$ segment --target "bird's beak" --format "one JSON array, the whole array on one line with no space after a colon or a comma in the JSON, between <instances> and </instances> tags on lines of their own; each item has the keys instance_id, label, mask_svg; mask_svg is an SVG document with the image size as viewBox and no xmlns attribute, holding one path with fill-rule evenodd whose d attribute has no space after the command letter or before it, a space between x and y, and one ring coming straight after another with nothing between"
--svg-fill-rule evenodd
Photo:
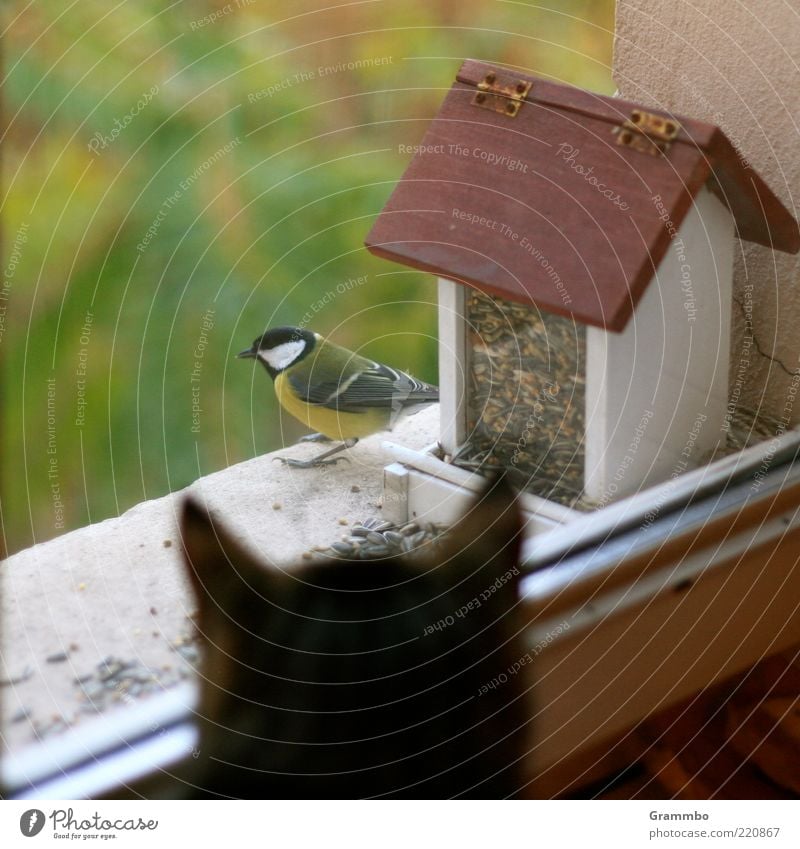
<instances>
[{"instance_id":1,"label":"bird's beak","mask_svg":"<svg viewBox=\"0 0 800 849\"><path fill-rule=\"evenodd\" d=\"M254 348L250 348L240 352L235 356L238 358L254 358L257 356L257 352L252 349Z\"/></svg>"}]
</instances>

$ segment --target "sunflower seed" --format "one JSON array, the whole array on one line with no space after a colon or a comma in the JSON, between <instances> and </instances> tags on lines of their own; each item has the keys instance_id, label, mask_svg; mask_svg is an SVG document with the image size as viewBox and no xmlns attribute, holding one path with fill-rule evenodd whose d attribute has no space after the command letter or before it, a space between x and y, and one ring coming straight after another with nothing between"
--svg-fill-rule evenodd
<instances>
[{"instance_id":1,"label":"sunflower seed","mask_svg":"<svg viewBox=\"0 0 800 849\"><path fill-rule=\"evenodd\" d=\"M52 664L59 663L63 662L67 660L69 656L67 652L62 651L50 655L46 657L46 662Z\"/></svg>"},{"instance_id":2,"label":"sunflower seed","mask_svg":"<svg viewBox=\"0 0 800 849\"><path fill-rule=\"evenodd\" d=\"M34 671L31 666L26 666L19 675L8 677L9 678L0 679L0 686L14 685L22 683L31 677Z\"/></svg>"},{"instance_id":3,"label":"sunflower seed","mask_svg":"<svg viewBox=\"0 0 800 849\"><path fill-rule=\"evenodd\" d=\"M410 539L412 543L415 548L422 544L422 542L427 538L427 531L423 530L411 536Z\"/></svg>"}]
</instances>

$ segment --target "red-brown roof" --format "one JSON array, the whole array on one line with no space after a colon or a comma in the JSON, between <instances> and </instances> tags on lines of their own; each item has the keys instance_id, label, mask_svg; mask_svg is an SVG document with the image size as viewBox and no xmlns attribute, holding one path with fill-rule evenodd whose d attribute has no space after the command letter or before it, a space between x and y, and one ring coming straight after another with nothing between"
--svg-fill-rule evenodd
<instances>
[{"instance_id":1,"label":"red-brown roof","mask_svg":"<svg viewBox=\"0 0 800 849\"><path fill-rule=\"evenodd\" d=\"M381 256L454 279L514 300L536 303L542 309L615 331L622 331L701 187L707 185L730 210L741 238L784 251L800 250L800 231L793 217L717 126L469 60L465 62L419 149L366 239L367 248ZM623 122L630 120L635 109L661 116L677 130L665 153L649 154L651 143L633 128L636 149L618 144ZM501 85L508 93L521 90L532 84L514 118L502 110L509 97L493 98L492 89ZM480 109L475 95L482 81L486 95ZM487 92L487 74L495 74Z\"/></svg>"}]
</instances>

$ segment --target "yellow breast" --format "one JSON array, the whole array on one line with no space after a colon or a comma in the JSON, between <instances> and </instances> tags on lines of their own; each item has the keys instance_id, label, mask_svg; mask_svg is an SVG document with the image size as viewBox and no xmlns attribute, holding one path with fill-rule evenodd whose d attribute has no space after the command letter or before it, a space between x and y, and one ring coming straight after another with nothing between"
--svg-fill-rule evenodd
<instances>
[{"instance_id":1,"label":"yellow breast","mask_svg":"<svg viewBox=\"0 0 800 849\"><path fill-rule=\"evenodd\" d=\"M286 411L311 429L323 434L331 439L343 441L347 439L364 437L388 428L390 416L387 410L378 409L357 413L339 412L325 407L310 405L301 400L292 392L285 375L281 373L275 378L274 387L279 402Z\"/></svg>"}]
</instances>

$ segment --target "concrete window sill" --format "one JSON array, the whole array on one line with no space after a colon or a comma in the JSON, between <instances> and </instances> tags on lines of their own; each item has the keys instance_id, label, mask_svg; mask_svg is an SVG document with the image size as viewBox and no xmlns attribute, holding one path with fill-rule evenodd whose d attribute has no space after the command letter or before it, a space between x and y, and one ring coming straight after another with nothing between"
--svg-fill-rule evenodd
<instances>
[{"instance_id":1,"label":"concrete window sill","mask_svg":"<svg viewBox=\"0 0 800 849\"><path fill-rule=\"evenodd\" d=\"M191 492L217 514L244 544L280 568L296 563L312 545L328 545L340 538L354 522L381 515L383 468L392 459L380 449L387 434L375 434L346 453L349 460L321 469L295 470L275 461L276 456L309 457L325 448L315 444L294 445L203 477L183 491L139 504L118 517L71 532L13 555L0 570L2 639L0 661L1 736L10 751L95 715L77 680L92 675L109 656L155 670L165 686L193 676L184 648L192 642L194 605L183 572L176 514L184 493ZM390 438L401 445L420 449L437 439L439 424L437 404L403 421ZM139 702L122 686L118 692L104 693L98 702L116 710Z\"/></svg>"}]
</instances>

